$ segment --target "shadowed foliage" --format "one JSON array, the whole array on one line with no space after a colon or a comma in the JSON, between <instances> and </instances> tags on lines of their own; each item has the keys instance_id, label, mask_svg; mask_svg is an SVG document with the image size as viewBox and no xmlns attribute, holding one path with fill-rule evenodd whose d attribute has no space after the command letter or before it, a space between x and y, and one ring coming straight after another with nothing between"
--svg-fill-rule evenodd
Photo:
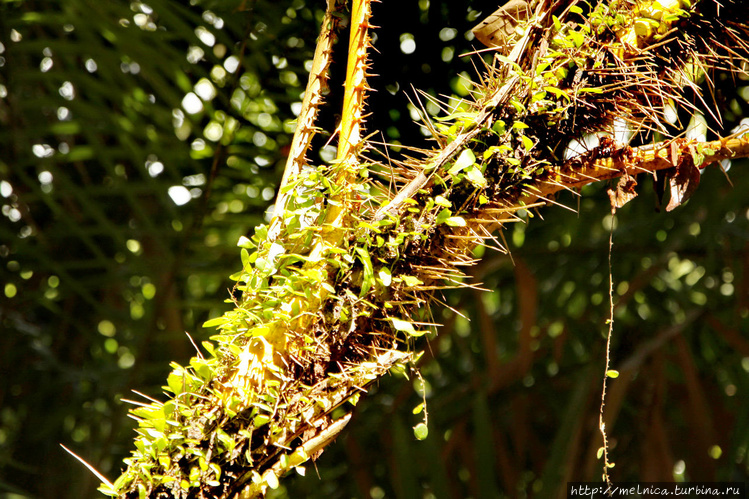
<instances>
[{"instance_id":1,"label":"shadowed foliage","mask_svg":"<svg viewBox=\"0 0 749 499\"><path fill-rule=\"evenodd\" d=\"M228 276L241 266L236 241L264 220L264 211L274 197L285 158L322 11L303 2L196 2L100 3L75 0L51 6L36 1L8 2L1 7L0 172L3 215L0 225L0 310L2 383L0 387L0 490L23 497L89 497L98 483L57 448L63 441L113 480L131 449L132 431L121 401L134 388L159 400L170 360L184 363L195 353L185 330L199 343L210 335L199 324L228 310ZM732 186L716 166L708 169L691 201L673 212L656 214L646 194L619 210L614 222L603 187L584 187L581 199L567 192L556 199L578 213L556 208L524 215L530 224L514 224L505 232L512 258L488 252L472 275L493 293L450 289L442 297L453 309L435 309L435 320L444 324L438 337L428 340L420 366L426 385L430 433L425 442L415 442L410 429L424 418L411 412L421 399L422 382L388 375L369 388L344 436L302 477L284 481L275 495L293 497L477 497L550 495L569 479L599 479L597 416L607 313L607 231L614 223L615 342L611 357L621 377L612 383L608 401L615 480L746 480L749 409L747 401L749 285L749 215L744 194L749 185L740 163L730 171ZM410 84L431 94L467 92L455 74L472 73L470 60L456 56L471 47L465 37L482 8L486 15L496 6L488 2L386 2L375 6L376 39L371 85L379 89L369 100L368 130L381 131L387 141L422 145L404 96ZM746 81L721 76L715 81L722 126L706 115L712 134L726 135L744 115ZM337 118L329 110L320 123L328 131ZM331 87L330 103L340 100L338 87ZM682 123L690 122L689 110L682 109ZM325 151L323 136L312 149Z\"/></svg>"}]
</instances>

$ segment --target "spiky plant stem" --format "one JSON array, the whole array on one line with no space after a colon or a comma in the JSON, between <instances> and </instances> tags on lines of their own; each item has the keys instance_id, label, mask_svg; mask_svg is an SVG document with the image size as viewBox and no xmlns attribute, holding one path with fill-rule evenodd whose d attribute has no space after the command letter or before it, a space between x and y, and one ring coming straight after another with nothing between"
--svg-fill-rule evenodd
<instances>
[{"instance_id":1,"label":"spiky plant stem","mask_svg":"<svg viewBox=\"0 0 749 499\"><path fill-rule=\"evenodd\" d=\"M332 59L333 48L339 27L339 20L345 4L339 0L328 0L326 11L324 15L303 100L285 169L279 188L274 212L278 215L283 212L287 198L287 186L291 179L298 176L307 164L306 154L316 133L315 125L320 107L324 102L323 94L328 88L329 70Z\"/></svg>"}]
</instances>

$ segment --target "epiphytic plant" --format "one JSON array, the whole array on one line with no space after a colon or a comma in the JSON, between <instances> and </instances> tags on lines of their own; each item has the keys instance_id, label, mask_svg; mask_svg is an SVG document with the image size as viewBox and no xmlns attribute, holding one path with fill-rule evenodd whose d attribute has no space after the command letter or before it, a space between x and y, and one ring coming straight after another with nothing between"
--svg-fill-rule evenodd
<instances>
[{"instance_id":1,"label":"epiphytic plant","mask_svg":"<svg viewBox=\"0 0 749 499\"><path fill-rule=\"evenodd\" d=\"M351 417L351 409L368 384L392 369L403 369L418 356L417 338L436 326L428 311L438 289L466 286L464 268L474 264L473 249L482 244L505 250L500 228L518 219L518 212L554 203L553 194L597 181L622 177L611 195L612 206L619 207L635 196L636 174L664 175L671 187L670 211L684 201L698 185L701 169L714 162L749 155L749 140L740 134L710 142L675 137L673 111L678 106L708 113L710 84L717 73L739 74L748 60L749 25L741 20L742 2L706 0L579 2L539 1L508 37L509 50L497 49L472 91L472 99L447 110L447 116L428 126L438 146L392 166L366 159L372 146L363 136L370 37L370 0L352 0L345 96L338 133L338 155L330 165L311 165L305 159L326 84L334 37L339 35L345 3L328 0L328 6L273 223L258 227L253 238L240 240L242 269L232 277L240 294L233 309L205 324L219 330L187 366L174 365L165 388L172 396L167 402L152 401L131 411L140 424L126 472L102 491L123 497L256 497L275 487L285 472L302 467L336 437ZM399 180L402 186L396 193L376 178ZM417 437L424 438L426 426L418 426Z\"/></svg>"}]
</instances>

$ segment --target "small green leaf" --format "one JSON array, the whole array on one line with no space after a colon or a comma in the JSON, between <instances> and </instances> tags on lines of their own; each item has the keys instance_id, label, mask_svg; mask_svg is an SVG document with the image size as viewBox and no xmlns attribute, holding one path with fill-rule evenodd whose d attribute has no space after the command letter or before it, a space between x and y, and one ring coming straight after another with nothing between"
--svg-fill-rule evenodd
<instances>
[{"instance_id":1,"label":"small green leaf","mask_svg":"<svg viewBox=\"0 0 749 499\"><path fill-rule=\"evenodd\" d=\"M380 280L385 287L389 287L392 281L392 277L390 269L386 267L382 267L378 272L378 276Z\"/></svg>"},{"instance_id":2,"label":"small green leaf","mask_svg":"<svg viewBox=\"0 0 749 499\"><path fill-rule=\"evenodd\" d=\"M466 172L466 178L477 188L482 189L487 187L488 183L486 179L480 170L476 165L472 165Z\"/></svg>"},{"instance_id":3,"label":"small green leaf","mask_svg":"<svg viewBox=\"0 0 749 499\"><path fill-rule=\"evenodd\" d=\"M576 47L581 47L583 44L585 39L584 34L578 31L569 31L567 38L572 40L572 41Z\"/></svg>"},{"instance_id":4,"label":"small green leaf","mask_svg":"<svg viewBox=\"0 0 749 499\"><path fill-rule=\"evenodd\" d=\"M474 153L469 149L464 149L459 156L452 168L448 172L452 177L464 169L474 164L476 160Z\"/></svg>"},{"instance_id":5,"label":"small green leaf","mask_svg":"<svg viewBox=\"0 0 749 499\"><path fill-rule=\"evenodd\" d=\"M394 328L398 331L405 332L409 334L415 334L415 330L413 326L410 322L395 318L390 318Z\"/></svg>"},{"instance_id":6,"label":"small green leaf","mask_svg":"<svg viewBox=\"0 0 749 499\"><path fill-rule=\"evenodd\" d=\"M555 31L559 32L562 28L561 22L557 16L553 15L552 17Z\"/></svg>"},{"instance_id":7,"label":"small green leaf","mask_svg":"<svg viewBox=\"0 0 749 499\"><path fill-rule=\"evenodd\" d=\"M428 434L428 428L426 424L422 422L422 423L417 424L413 429L416 439L420 440L424 440L427 438Z\"/></svg>"},{"instance_id":8,"label":"small green leaf","mask_svg":"<svg viewBox=\"0 0 749 499\"><path fill-rule=\"evenodd\" d=\"M167 383L169 390L176 395L182 394L185 386L184 376L183 372L174 371L169 374L167 379Z\"/></svg>"},{"instance_id":9,"label":"small green leaf","mask_svg":"<svg viewBox=\"0 0 749 499\"><path fill-rule=\"evenodd\" d=\"M452 211L448 208L445 208L436 216L435 221L436 224L440 224L445 223L448 218L452 215Z\"/></svg>"},{"instance_id":10,"label":"small green leaf","mask_svg":"<svg viewBox=\"0 0 749 499\"><path fill-rule=\"evenodd\" d=\"M452 204L449 200L444 197L440 195L439 195L434 198L434 200L435 204L446 208L451 208Z\"/></svg>"},{"instance_id":11,"label":"small green leaf","mask_svg":"<svg viewBox=\"0 0 749 499\"><path fill-rule=\"evenodd\" d=\"M542 90L540 91L534 92L532 96L531 102L534 103L542 101L547 98L547 92Z\"/></svg>"},{"instance_id":12,"label":"small green leaf","mask_svg":"<svg viewBox=\"0 0 749 499\"><path fill-rule=\"evenodd\" d=\"M261 225L256 227L255 232L255 237L260 241L267 239L268 233L268 227L265 225Z\"/></svg>"},{"instance_id":13,"label":"small green leaf","mask_svg":"<svg viewBox=\"0 0 749 499\"><path fill-rule=\"evenodd\" d=\"M554 94L556 98L562 97L569 101L571 99L568 93L556 87L552 86L548 86L544 87L547 92Z\"/></svg>"},{"instance_id":14,"label":"small green leaf","mask_svg":"<svg viewBox=\"0 0 749 499\"><path fill-rule=\"evenodd\" d=\"M424 403L419 403L412 411L412 413L416 415L422 412L424 408Z\"/></svg>"},{"instance_id":15,"label":"small green leaf","mask_svg":"<svg viewBox=\"0 0 749 499\"><path fill-rule=\"evenodd\" d=\"M375 233L377 233L381 232L379 228L365 221L360 221L359 223L359 227L362 228L366 229Z\"/></svg>"},{"instance_id":16,"label":"small green leaf","mask_svg":"<svg viewBox=\"0 0 749 499\"><path fill-rule=\"evenodd\" d=\"M536 75L540 75L546 71L550 66L550 62L542 62L537 65L535 71Z\"/></svg>"},{"instance_id":17,"label":"small green leaf","mask_svg":"<svg viewBox=\"0 0 749 499\"><path fill-rule=\"evenodd\" d=\"M604 447L600 447L597 452L597 459L599 459L603 456L604 452Z\"/></svg>"},{"instance_id":18,"label":"small green leaf","mask_svg":"<svg viewBox=\"0 0 749 499\"><path fill-rule=\"evenodd\" d=\"M215 346L212 342L204 341L200 343L203 347L210 355L215 356Z\"/></svg>"},{"instance_id":19,"label":"small green leaf","mask_svg":"<svg viewBox=\"0 0 749 499\"><path fill-rule=\"evenodd\" d=\"M119 494L117 490L113 489L108 486L102 485L97 490L103 494L110 497L115 497L119 496Z\"/></svg>"},{"instance_id":20,"label":"small green leaf","mask_svg":"<svg viewBox=\"0 0 749 499\"><path fill-rule=\"evenodd\" d=\"M257 428L265 424L270 420L270 416L262 414L258 414L253 420L253 425L256 429Z\"/></svg>"},{"instance_id":21,"label":"small green leaf","mask_svg":"<svg viewBox=\"0 0 749 499\"><path fill-rule=\"evenodd\" d=\"M355 250L359 256L359 258L363 265L363 278L360 293L360 297L364 296L371 288L374 282L374 271L370 255L363 247L356 247Z\"/></svg>"},{"instance_id":22,"label":"small green leaf","mask_svg":"<svg viewBox=\"0 0 749 499\"><path fill-rule=\"evenodd\" d=\"M445 220L445 223L449 226L456 226L463 227L467 225L465 219L459 216L453 216L455 217L450 217Z\"/></svg>"},{"instance_id":23,"label":"small green leaf","mask_svg":"<svg viewBox=\"0 0 749 499\"><path fill-rule=\"evenodd\" d=\"M416 331L412 323L410 322L395 318L390 318L394 328L398 331L404 332L409 335L417 337L425 334L427 330L420 331Z\"/></svg>"},{"instance_id":24,"label":"small green leaf","mask_svg":"<svg viewBox=\"0 0 749 499\"><path fill-rule=\"evenodd\" d=\"M424 283L417 277L406 275L401 275L400 277L405 284L409 287L413 287Z\"/></svg>"},{"instance_id":25,"label":"small green leaf","mask_svg":"<svg viewBox=\"0 0 749 499\"><path fill-rule=\"evenodd\" d=\"M616 378L618 378L619 374L620 373L616 370L609 370L606 372L606 376L613 379Z\"/></svg>"},{"instance_id":26,"label":"small green leaf","mask_svg":"<svg viewBox=\"0 0 749 499\"><path fill-rule=\"evenodd\" d=\"M279 487L279 483L278 478L275 473L271 470L268 470L264 475L264 479L267 484L270 488L275 490Z\"/></svg>"},{"instance_id":27,"label":"small green leaf","mask_svg":"<svg viewBox=\"0 0 749 499\"><path fill-rule=\"evenodd\" d=\"M250 257L250 255L246 248L242 248L241 251L241 258L242 264L245 268L250 265L249 261Z\"/></svg>"},{"instance_id":28,"label":"small green leaf","mask_svg":"<svg viewBox=\"0 0 749 499\"><path fill-rule=\"evenodd\" d=\"M634 27L636 35L640 37L649 37L653 34L654 30L657 30L660 24L659 22L651 19L643 18L638 18L635 22Z\"/></svg>"},{"instance_id":29,"label":"small green leaf","mask_svg":"<svg viewBox=\"0 0 749 499\"><path fill-rule=\"evenodd\" d=\"M510 104L513 106L517 113L524 113L526 110L524 105L518 100L514 98L510 98Z\"/></svg>"},{"instance_id":30,"label":"small green leaf","mask_svg":"<svg viewBox=\"0 0 749 499\"><path fill-rule=\"evenodd\" d=\"M228 321L223 315L209 320L203 323L203 327L213 327L217 326L222 325Z\"/></svg>"},{"instance_id":31,"label":"small green leaf","mask_svg":"<svg viewBox=\"0 0 749 499\"><path fill-rule=\"evenodd\" d=\"M195 357L190 360L190 366L194 369L196 374L204 381L209 381L212 377L213 373L211 368L205 360Z\"/></svg>"},{"instance_id":32,"label":"small green leaf","mask_svg":"<svg viewBox=\"0 0 749 499\"><path fill-rule=\"evenodd\" d=\"M516 62L512 60L508 57L503 55L498 52L494 55L498 60L505 64L512 66L512 68L519 72L522 72L522 68Z\"/></svg>"}]
</instances>

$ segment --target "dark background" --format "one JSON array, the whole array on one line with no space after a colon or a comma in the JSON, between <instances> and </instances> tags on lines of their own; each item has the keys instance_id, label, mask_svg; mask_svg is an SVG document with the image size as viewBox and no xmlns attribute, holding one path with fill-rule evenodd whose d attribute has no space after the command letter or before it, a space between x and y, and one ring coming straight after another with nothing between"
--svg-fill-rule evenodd
<instances>
[{"instance_id":1,"label":"dark background","mask_svg":"<svg viewBox=\"0 0 749 499\"><path fill-rule=\"evenodd\" d=\"M213 333L200 325L230 307L228 276L240 267L236 240L264 221L282 172L293 129L292 103L300 102L321 16L321 2L290 1L98 2L93 0L25 1L3 2L0 14L0 498L96 498L97 480L58 446L65 444L113 480L132 446L133 426L122 398L139 399L132 389L160 399L171 360L185 364L195 351L185 332L198 344ZM348 429L302 477L285 479L279 497L555 497L569 480L600 480L597 425L608 313L608 202L602 184L557 199L573 209L548 208L504 230L513 258L488 251L473 275L492 293L448 292L444 299L470 321L445 308L433 311L445 327L422 344L430 434L424 442L415 441L411 428L424 418L411 412L422 399L419 381L386 375L360 404ZM749 178L744 161L736 161L727 178L714 166L707 169L692 200L672 213L656 212L650 178L640 178L639 197L619 211L615 224L613 256L615 319L612 360L621 377L608 383L609 433L614 480L747 480L749 433ZM431 148L408 109L417 88L444 99L462 90L457 74L475 78L478 57L458 57L472 50L470 27L496 7L496 2L421 1L374 4L375 41L367 127L391 143ZM746 81L717 77L719 105L727 131L744 115ZM339 45L323 128L333 129L345 56ZM183 97L196 88L209 89L201 111L191 115L182 108ZM411 35L417 44L414 53L403 54L400 42ZM169 189L193 195L187 204L176 205ZM235 73L221 69L231 56L242 63Z\"/></svg>"}]
</instances>

